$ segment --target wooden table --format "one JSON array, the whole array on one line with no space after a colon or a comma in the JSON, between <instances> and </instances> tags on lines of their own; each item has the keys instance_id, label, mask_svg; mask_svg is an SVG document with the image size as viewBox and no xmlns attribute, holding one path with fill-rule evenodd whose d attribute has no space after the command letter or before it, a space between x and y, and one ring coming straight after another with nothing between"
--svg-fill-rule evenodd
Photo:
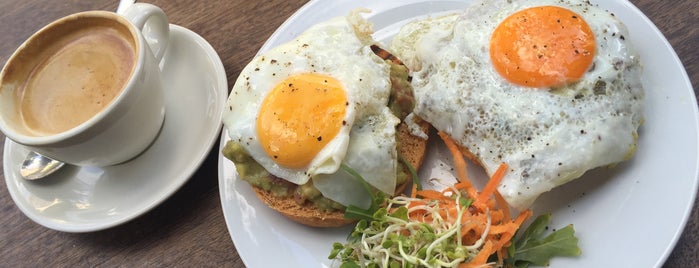
<instances>
[{"instance_id":1,"label":"wooden table","mask_svg":"<svg viewBox=\"0 0 699 268\"><path fill-rule=\"evenodd\" d=\"M213 266L240 267L244 266L227 231L222 212L217 181L217 162L218 150L214 149L195 175L175 194L151 211L129 222L110 229L89 233L64 233L45 228L33 222L19 211L11 199L4 182L0 186L0 266L9 267L136 266ZM219 54L225 67L229 85L232 86L240 71L277 27L307 1L302 0L242 1L217 0L201 1L179 0L153 0L147 1L163 8L172 23L191 29L207 39ZM68 1L12 0L0 0L0 64L4 65L11 53L32 33L47 23L70 13L94 9L115 10L118 0L72 0ZM699 43L699 1L693 0L674 1L632 0L653 21L669 40L677 52L689 74L696 93L699 86L699 54L696 50ZM699 216L696 203L688 224L665 266L670 267L699 267Z\"/></svg>"}]
</instances>

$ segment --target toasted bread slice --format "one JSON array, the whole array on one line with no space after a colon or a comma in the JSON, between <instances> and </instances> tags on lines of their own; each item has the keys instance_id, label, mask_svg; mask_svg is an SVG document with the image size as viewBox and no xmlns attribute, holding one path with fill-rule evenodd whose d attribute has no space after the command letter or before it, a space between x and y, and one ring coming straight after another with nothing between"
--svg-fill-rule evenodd
<instances>
[{"instance_id":1,"label":"toasted bread slice","mask_svg":"<svg viewBox=\"0 0 699 268\"><path fill-rule=\"evenodd\" d=\"M313 204L309 202L299 205L293 196L282 198L276 196L269 192L257 187L252 187L257 195L266 205L292 220L308 226L319 227L336 227L346 225L355 221L353 220L344 218L344 211L338 211L326 212L318 210ZM396 136L397 142L397 151L411 166L417 169L422 165L427 151L427 140L411 134L408 126L404 121L398 125ZM396 194L402 193L412 181L407 179L406 182L396 187ZM430 126L427 122L420 120L419 125L423 133L429 133ZM406 168L403 164L398 166ZM410 172L406 169L405 172Z\"/></svg>"}]
</instances>

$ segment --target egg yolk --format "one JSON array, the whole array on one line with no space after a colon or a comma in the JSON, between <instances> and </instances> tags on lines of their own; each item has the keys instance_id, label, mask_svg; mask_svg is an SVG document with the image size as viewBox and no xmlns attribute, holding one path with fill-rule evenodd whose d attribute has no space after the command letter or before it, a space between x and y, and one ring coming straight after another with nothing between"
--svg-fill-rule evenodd
<instances>
[{"instance_id":1,"label":"egg yolk","mask_svg":"<svg viewBox=\"0 0 699 268\"><path fill-rule=\"evenodd\" d=\"M578 81L591 65L595 51L595 39L593 33L587 23L577 14L567 9L554 6L541 6L521 10L507 17L494 31L490 43L490 56L494 67L500 75L512 83L522 86L539 88L559 86Z\"/></svg>"},{"instance_id":2,"label":"egg yolk","mask_svg":"<svg viewBox=\"0 0 699 268\"><path fill-rule=\"evenodd\" d=\"M318 74L307 73L290 76L276 85L266 97L262 103L256 123L256 128L258 139L268 156L280 165L289 168L302 168L308 165L311 161L327 143L335 137L346 122L343 121L348 104L346 94L340 82L332 77Z\"/></svg>"}]
</instances>

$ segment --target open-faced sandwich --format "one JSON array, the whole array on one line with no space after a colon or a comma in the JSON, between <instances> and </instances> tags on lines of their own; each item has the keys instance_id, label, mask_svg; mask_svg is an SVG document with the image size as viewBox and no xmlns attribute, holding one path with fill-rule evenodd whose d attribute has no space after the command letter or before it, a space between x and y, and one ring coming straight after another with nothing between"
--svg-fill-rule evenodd
<instances>
[{"instance_id":1,"label":"open-faced sandwich","mask_svg":"<svg viewBox=\"0 0 699 268\"><path fill-rule=\"evenodd\" d=\"M426 150L428 123L417 122L421 135L414 136L402 120L411 112L414 102L412 91L409 86L407 69L389 56L382 58L376 55L383 52L371 38L372 26L361 17L359 9L345 17L340 17L312 26L293 40L258 55L243 70L232 88L223 120L231 140L223 149L223 154L235 163L239 177L250 184L260 199L268 206L293 220L309 226L324 227L341 226L354 221L343 216L347 207L369 208L375 191L390 196L402 191L411 181L411 173L422 164Z\"/></svg>"},{"instance_id":2,"label":"open-faced sandwich","mask_svg":"<svg viewBox=\"0 0 699 268\"><path fill-rule=\"evenodd\" d=\"M511 1L488 0L475 2L461 13L411 22L403 27L393 39L390 49L411 68L416 102L414 114L452 137L468 157L480 164L491 177L502 162L510 168L497 189L511 205L520 209L528 208L540 194L582 176L589 169L613 165L628 159L635 153L639 127L643 121L644 94L641 79L640 57L627 37L628 31L621 21L612 14L586 1L576 0L560 0Z\"/></svg>"}]
</instances>

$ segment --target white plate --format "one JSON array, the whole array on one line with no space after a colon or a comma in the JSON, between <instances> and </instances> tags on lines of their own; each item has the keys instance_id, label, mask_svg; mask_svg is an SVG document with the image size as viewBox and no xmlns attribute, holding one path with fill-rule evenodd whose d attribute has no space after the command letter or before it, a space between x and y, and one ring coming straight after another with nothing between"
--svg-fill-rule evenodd
<instances>
[{"instance_id":1,"label":"white plate","mask_svg":"<svg viewBox=\"0 0 699 268\"><path fill-rule=\"evenodd\" d=\"M166 100L166 116L161 132L149 149L133 160L120 165L103 168L82 168L73 166L65 167L56 174L42 180L32 181L23 180L19 174L19 166L27 152L24 147L6 139L4 149L4 172L8 189L14 201L23 213L36 222L51 229L69 232L87 232L109 228L139 216L165 200L184 184L202 163L219 137L222 111L228 94L227 80L223 66L216 52L203 38L188 29L175 25L170 25L170 46L161 64Z\"/></svg>"},{"instance_id":2,"label":"white plate","mask_svg":"<svg viewBox=\"0 0 699 268\"><path fill-rule=\"evenodd\" d=\"M685 225L696 194L699 169L697 141L699 125L696 99L685 70L674 51L660 32L635 6L624 0L599 1L601 6L611 11L627 25L631 32L629 37L640 52L645 66L644 84L647 98L646 123L641 127L638 151L631 160L610 170L598 169L587 173L584 177L544 195L535 203L534 214L552 212L551 229L573 223L583 252L579 258L554 258L551 267L648 267L661 266L671 252ZM249 267L327 267L332 263L327 258L333 242L344 242L350 227L325 230L305 227L287 220L266 207L255 197L247 183L237 179L234 165L220 155L219 160L219 181L224 213L230 234L242 259ZM374 10L367 18L374 23L377 41L387 42L406 21L431 14L461 9L471 1L434 1L426 0L392 1L361 0L357 1L311 1L294 14L276 31L260 50L261 52L291 39L313 24L337 15L346 15L352 8L367 7ZM423 178L440 170L440 161L448 161L438 146L430 151L429 158L421 173ZM224 130L221 146L229 139Z\"/></svg>"}]
</instances>

